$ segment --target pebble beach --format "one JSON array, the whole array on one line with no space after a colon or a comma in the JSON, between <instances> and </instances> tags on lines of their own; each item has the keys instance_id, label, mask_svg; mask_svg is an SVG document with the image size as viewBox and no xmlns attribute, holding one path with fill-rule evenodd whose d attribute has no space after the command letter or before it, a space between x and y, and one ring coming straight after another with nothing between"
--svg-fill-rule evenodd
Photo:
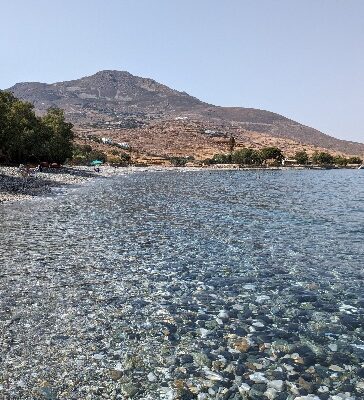
<instances>
[{"instance_id":1,"label":"pebble beach","mask_svg":"<svg viewBox=\"0 0 364 400\"><path fill-rule=\"evenodd\" d=\"M101 167L99 172L96 172L93 167L81 166L66 166L58 169L54 168L44 168L42 172L36 172L30 175L26 178L22 177L18 167L8 167L0 166L0 202L10 202L29 199L36 197L49 195L58 188L62 188L66 189L75 185L83 184L92 179L103 177L115 176L117 174L124 174L126 170L131 171L127 168L116 168L108 166Z\"/></svg>"}]
</instances>

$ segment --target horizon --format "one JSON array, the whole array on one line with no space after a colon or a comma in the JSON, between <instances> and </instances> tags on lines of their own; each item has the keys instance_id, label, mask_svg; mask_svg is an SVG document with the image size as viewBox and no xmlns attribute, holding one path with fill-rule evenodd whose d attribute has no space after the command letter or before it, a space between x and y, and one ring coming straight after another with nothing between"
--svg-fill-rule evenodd
<instances>
[{"instance_id":1,"label":"horizon","mask_svg":"<svg viewBox=\"0 0 364 400\"><path fill-rule=\"evenodd\" d=\"M111 1L106 5L98 0L80 0L74 5L70 0L50 4L44 0L32 1L17 0L3 7L3 22L0 28L0 46L4 59L0 67L0 88L6 90L17 83L26 82L54 83L78 79L105 70L125 71L134 75L152 79L176 90L186 92L204 102L224 107L252 108L274 112L336 138L360 143L364 142L362 103L364 57L362 53L364 4L357 0L344 2L316 1L311 0L293 5L287 0L276 3L266 0L253 3L234 0L223 7L218 1L201 0L198 4L188 1L171 4L165 0L159 0L150 4L145 0L134 3L129 0ZM13 26L14 14L17 18L16 31Z\"/></svg>"}]
</instances>

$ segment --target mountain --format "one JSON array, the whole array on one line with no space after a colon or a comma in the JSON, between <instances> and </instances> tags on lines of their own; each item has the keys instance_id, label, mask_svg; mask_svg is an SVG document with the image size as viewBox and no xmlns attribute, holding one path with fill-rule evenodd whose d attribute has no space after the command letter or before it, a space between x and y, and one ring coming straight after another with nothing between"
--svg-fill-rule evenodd
<instances>
[{"instance_id":1,"label":"mountain","mask_svg":"<svg viewBox=\"0 0 364 400\"><path fill-rule=\"evenodd\" d=\"M67 119L74 123L78 128L111 129L139 129L139 134L143 135L141 129L148 130L148 126L157 121L174 120L178 119L198 122L203 125L199 129L201 134L212 129L203 129L203 126L216 128L224 131L225 136L235 131L260 133L266 137L291 140L300 145L307 145L351 155L364 155L364 144L336 139L312 128L303 125L278 114L258 109L235 107L222 107L209 104L185 93L170 88L151 79L135 76L127 72L106 70L80 79L50 84L33 82L27 83L18 83L9 89L15 96L33 103L37 112L42 115L48 107L55 106L64 109Z\"/></svg>"},{"instance_id":2,"label":"mountain","mask_svg":"<svg viewBox=\"0 0 364 400\"><path fill-rule=\"evenodd\" d=\"M100 121L107 121L115 117L129 115L134 115L142 117L164 115L176 112L188 111L197 106L208 105L185 93L174 90L151 79L138 77L124 71L102 71L90 76L76 80L51 84L37 83L19 83L9 89L18 97L32 102L38 111L44 111L51 106L55 106L63 108L71 120L76 123L87 123L90 115L99 114Z\"/></svg>"}]
</instances>

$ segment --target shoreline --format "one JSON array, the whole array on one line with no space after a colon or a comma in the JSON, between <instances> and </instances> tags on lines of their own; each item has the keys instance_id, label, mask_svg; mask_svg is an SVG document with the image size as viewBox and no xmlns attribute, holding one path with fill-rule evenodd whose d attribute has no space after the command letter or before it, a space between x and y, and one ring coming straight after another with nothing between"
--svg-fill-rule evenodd
<instances>
[{"instance_id":1,"label":"shoreline","mask_svg":"<svg viewBox=\"0 0 364 400\"><path fill-rule=\"evenodd\" d=\"M349 168L302 167L282 166L284 167L239 167L235 165L227 165L205 166L188 166L184 167L164 166L138 166L120 167L116 168L111 166L105 165L100 168L100 172L95 172L93 167L87 166L65 166L58 169L46 169L26 178L22 177L17 167L0 166L0 204L28 200L37 197L43 197L52 193L52 190L64 187L72 187L76 185L82 185L92 180L100 178L106 178L123 175L136 172L151 171L149 172L172 171L188 172L195 171L267 171L290 170L315 170L338 169L351 169Z\"/></svg>"},{"instance_id":2,"label":"shoreline","mask_svg":"<svg viewBox=\"0 0 364 400\"><path fill-rule=\"evenodd\" d=\"M64 187L71 187L84 184L89 181L97 178L115 175L114 168L108 167L103 168L100 173L94 172L93 167L77 166L78 167L68 166L62 167L58 169L46 169L42 172L38 172L26 178L22 177L17 167L6 167L0 166L0 204L5 203L10 203L24 200L28 200L37 197L43 197L52 193L52 190Z\"/></svg>"}]
</instances>

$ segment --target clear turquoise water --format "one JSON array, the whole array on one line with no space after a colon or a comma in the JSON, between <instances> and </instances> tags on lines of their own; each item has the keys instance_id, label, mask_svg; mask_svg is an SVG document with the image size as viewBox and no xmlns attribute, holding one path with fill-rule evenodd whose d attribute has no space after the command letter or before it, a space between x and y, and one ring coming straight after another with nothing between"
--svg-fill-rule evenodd
<instances>
[{"instance_id":1,"label":"clear turquoise water","mask_svg":"<svg viewBox=\"0 0 364 400\"><path fill-rule=\"evenodd\" d=\"M364 307L363 271L364 249L364 172L344 170L316 171L216 171L141 172L107 180L99 180L64 195L0 206L1 301L4 310L2 320L7 322L9 314L18 316L16 332L20 341L15 353L9 345L2 367L8 370L11 363L27 359L27 349L31 346L41 353L43 342L66 331L71 338L63 344L55 343L53 353L20 368L30 383L37 385L29 370L30 366L36 369L50 363L49 368L71 368L78 377L79 372L71 355L77 344L89 358L97 351L105 352L100 364L110 369L114 361L109 350L134 348L134 353L141 352L152 370L156 359L163 366L166 357L230 346L226 334L248 335L254 343L284 344L285 350L262 371L266 373L284 363L284 354L303 353L305 369L310 366L351 365L353 369L342 381L347 384L364 361L363 311ZM104 347L92 346L80 332L88 323L95 328ZM166 340L161 332L167 320L176 327ZM243 357L268 358L269 350L263 355L252 345L251 353ZM229 313L228 320L216 321L221 309ZM201 328L211 331L208 341L200 337ZM132 330L144 347L124 333ZM304 373L303 367L298 365L296 380ZM333 385L329 393L340 392L340 386ZM9 328L4 321L3 330L5 337ZM96 373L92 380L106 379ZM57 359L62 348L64 362ZM123 315L122 320L115 318L119 310ZM264 327L253 327L258 320ZM55 379L55 387L59 390L59 381ZM144 327L148 320L153 328ZM158 387L144 389L153 392ZM47 372L38 372L44 378Z\"/></svg>"}]
</instances>

